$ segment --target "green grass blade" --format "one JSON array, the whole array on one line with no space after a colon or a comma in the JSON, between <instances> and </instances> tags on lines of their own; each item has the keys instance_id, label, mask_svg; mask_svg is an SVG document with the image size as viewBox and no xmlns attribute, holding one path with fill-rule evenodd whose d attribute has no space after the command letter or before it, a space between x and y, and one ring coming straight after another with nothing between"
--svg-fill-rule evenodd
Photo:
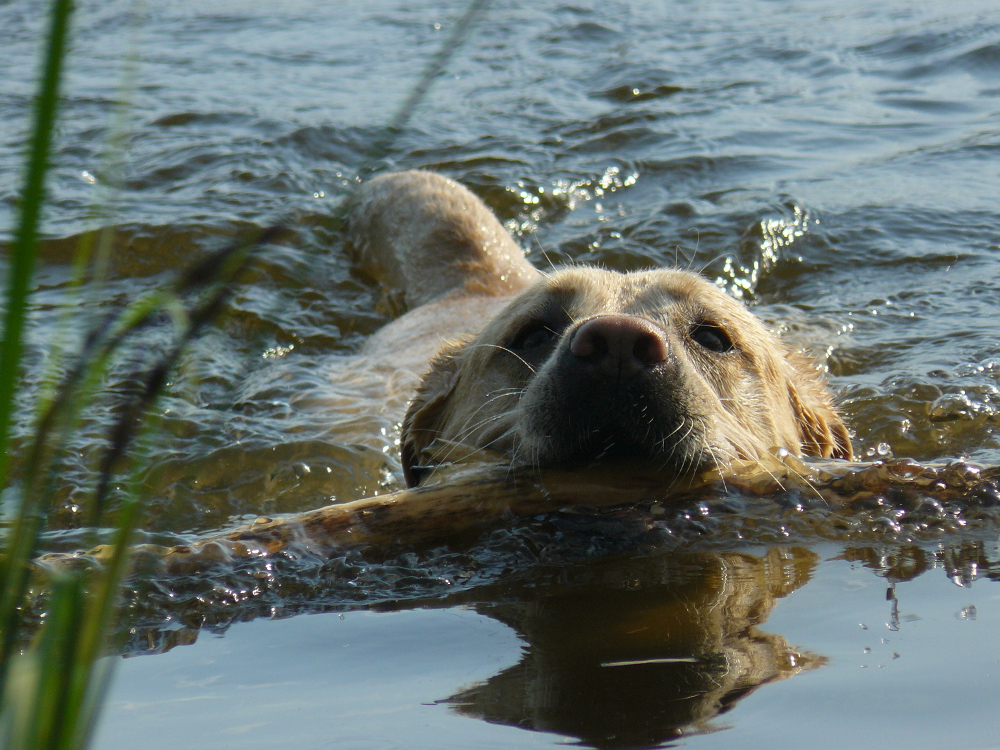
<instances>
[{"instance_id":1,"label":"green grass blade","mask_svg":"<svg viewBox=\"0 0 1000 750\"><path fill-rule=\"evenodd\" d=\"M0 489L5 488L9 463L8 448L15 392L18 384L28 298L34 270L40 217L45 194L44 187L59 101L59 89L73 6L72 0L53 0L40 88L36 103L34 125L28 154L26 175L20 203L20 219L13 244L4 317L3 340L0 344ZM19 601L6 586L0 598L0 684L3 684L6 667L16 642L15 626ZM16 532L0 570L4 582L19 579L30 561L10 552L17 548L26 549L27 545L16 545ZM31 499L24 497L21 504L23 512Z\"/></svg>"},{"instance_id":2,"label":"green grass blade","mask_svg":"<svg viewBox=\"0 0 1000 750\"><path fill-rule=\"evenodd\" d=\"M44 185L59 102L59 88L73 5L73 0L53 0L53 4L44 63L42 83L36 103L34 125L27 165L27 172L20 202L21 214L13 245L4 319L3 340L0 346L0 488L5 487L8 462L7 447L15 391L18 379L28 296L35 263L39 222L45 195Z\"/></svg>"},{"instance_id":3,"label":"green grass blade","mask_svg":"<svg viewBox=\"0 0 1000 750\"><path fill-rule=\"evenodd\" d=\"M13 660L0 709L0 741L3 747L45 750L59 746L67 728L61 720L70 693L66 677L74 668L74 654L78 637L78 617L85 600L83 576L77 570L54 576L48 607L47 622L26 654Z\"/></svg>"}]
</instances>

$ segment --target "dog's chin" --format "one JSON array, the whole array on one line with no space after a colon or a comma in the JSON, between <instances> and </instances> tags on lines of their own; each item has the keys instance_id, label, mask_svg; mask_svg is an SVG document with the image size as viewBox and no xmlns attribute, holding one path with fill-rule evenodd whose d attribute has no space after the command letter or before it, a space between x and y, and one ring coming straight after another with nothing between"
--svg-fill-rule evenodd
<instances>
[{"instance_id":1,"label":"dog's chin","mask_svg":"<svg viewBox=\"0 0 1000 750\"><path fill-rule=\"evenodd\" d=\"M718 466L711 450L699 446L678 444L667 449L619 440L598 440L578 441L547 441L539 446L536 441L525 441L525 445L535 442L535 450L524 450L517 455L518 462L533 469L551 468L572 469L587 469L595 467L615 467L635 472L665 472L677 475L695 475Z\"/></svg>"},{"instance_id":2,"label":"dog's chin","mask_svg":"<svg viewBox=\"0 0 1000 750\"><path fill-rule=\"evenodd\" d=\"M643 471L665 471L679 474L692 475L718 466L719 453L712 450L697 422L693 420L670 420L649 424L634 418L626 411L602 421L566 419L560 425L556 414L548 413L545 420L546 427L540 430L531 426L531 420L519 430L518 450L514 451L515 463L532 468L586 468L598 465L632 466Z\"/></svg>"},{"instance_id":3,"label":"dog's chin","mask_svg":"<svg viewBox=\"0 0 1000 750\"><path fill-rule=\"evenodd\" d=\"M577 467L611 463L631 463L654 469L663 469L692 474L716 465L705 421L690 412L697 412L696 403L686 403L673 386L647 378L637 378L629 384L582 384L579 379L538 378L527 390L521 403L517 429L520 445L516 455L519 462L535 467Z\"/></svg>"}]
</instances>

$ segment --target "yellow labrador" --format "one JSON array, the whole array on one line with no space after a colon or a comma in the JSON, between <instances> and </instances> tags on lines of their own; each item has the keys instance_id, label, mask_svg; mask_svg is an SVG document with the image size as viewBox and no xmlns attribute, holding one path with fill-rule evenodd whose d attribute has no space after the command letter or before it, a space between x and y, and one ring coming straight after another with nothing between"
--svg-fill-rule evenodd
<instances>
[{"instance_id":1,"label":"yellow labrador","mask_svg":"<svg viewBox=\"0 0 1000 750\"><path fill-rule=\"evenodd\" d=\"M610 460L637 460L684 474L724 465L734 459L752 459L777 446L797 455L852 458L849 436L817 367L805 357L790 352L740 303L695 274L671 269L623 273L581 266L540 274L480 200L455 182L425 171L383 175L362 186L350 231L363 269L402 296L395 303L411 310L378 332L365 346L368 356L390 357L424 375L402 422L401 453L407 483L413 486L461 447L505 452L514 464L533 467L587 465Z\"/></svg>"}]
</instances>

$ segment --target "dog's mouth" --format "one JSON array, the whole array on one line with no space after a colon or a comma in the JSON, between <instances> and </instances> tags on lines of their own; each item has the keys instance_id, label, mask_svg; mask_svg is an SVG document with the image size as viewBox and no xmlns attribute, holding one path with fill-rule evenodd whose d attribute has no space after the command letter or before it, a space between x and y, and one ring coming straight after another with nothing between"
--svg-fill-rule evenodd
<instances>
[{"instance_id":1,"label":"dog's mouth","mask_svg":"<svg viewBox=\"0 0 1000 750\"><path fill-rule=\"evenodd\" d=\"M579 388L550 388L545 407L525 413L522 428L526 449L522 458L535 466L581 466L611 462L641 462L659 467L693 472L707 467L711 460L710 452L705 449L705 432L699 420L683 413L676 404L649 389L634 386L602 391L598 398L581 394Z\"/></svg>"},{"instance_id":2,"label":"dog's mouth","mask_svg":"<svg viewBox=\"0 0 1000 750\"><path fill-rule=\"evenodd\" d=\"M619 461L633 461L684 472L693 472L707 467L712 458L707 446L705 420L699 419L692 407L692 396L683 386L676 364L665 359L654 366L626 370L608 367L605 374L589 375L567 356L562 366L558 363L532 383L521 404L520 431L525 449L521 458L534 466L576 466Z\"/></svg>"}]
</instances>

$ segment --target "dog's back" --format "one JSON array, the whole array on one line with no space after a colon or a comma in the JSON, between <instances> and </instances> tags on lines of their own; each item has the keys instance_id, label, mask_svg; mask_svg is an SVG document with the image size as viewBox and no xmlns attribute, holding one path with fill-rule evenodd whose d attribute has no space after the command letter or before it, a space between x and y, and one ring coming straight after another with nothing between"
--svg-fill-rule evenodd
<instances>
[{"instance_id":1,"label":"dog's back","mask_svg":"<svg viewBox=\"0 0 1000 750\"><path fill-rule=\"evenodd\" d=\"M360 270L390 288L402 292L404 309L411 310L450 293L502 297L507 297L525 288L538 278L538 273L505 229L478 197L461 185L443 176L422 171L383 174L360 187L357 207L352 216L349 238L357 251Z\"/></svg>"},{"instance_id":2,"label":"dog's back","mask_svg":"<svg viewBox=\"0 0 1000 750\"><path fill-rule=\"evenodd\" d=\"M376 332L366 343L361 353L382 366L423 376L433 355L446 344L476 333L515 294L530 286L540 276L508 233L481 200L466 188L443 176L420 170L380 175L360 187L350 219L349 243L354 247L356 268L380 284L390 315L400 316Z\"/></svg>"}]
</instances>

